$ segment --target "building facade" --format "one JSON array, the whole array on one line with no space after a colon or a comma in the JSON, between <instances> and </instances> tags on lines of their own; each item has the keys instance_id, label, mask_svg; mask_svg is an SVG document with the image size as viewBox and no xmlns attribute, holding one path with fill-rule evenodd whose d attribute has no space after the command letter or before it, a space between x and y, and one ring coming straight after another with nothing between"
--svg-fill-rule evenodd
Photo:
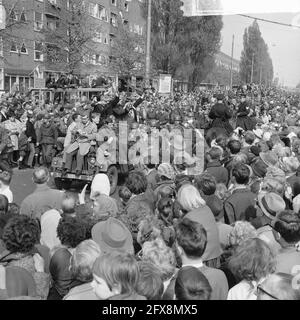
<instances>
[{"instance_id":1,"label":"building facade","mask_svg":"<svg viewBox=\"0 0 300 320\"><path fill-rule=\"evenodd\" d=\"M223 67L228 70L230 70L231 66L231 56L228 55L222 52L218 52L220 53L216 54L215 61L217 66ZM232 70L238 73L240 69L240 65L239 67L240 61L238 60L233 58L232 61Z\"/></svg>"},{"instance_id":2,"label":"building facade","mask_svg":"<svg viewBox=\"0 0 300 320\"><path fill-rule=\"evenodd\" d=\"M0 31L0 91L25 91L37 85L42 86L44 80L50 75L57 77L61 74L69 71L66 67L69 61L68 48L62 48L62 41L71 39L70 28L65 25L65 16L72 10L74 3L82 5L84 18L94 26L91 51L82 58L76 70L77 75L94 77L99 75L112 76L110 69L111 51L121 23L138 36L144 36L146 32L146 22L142 14L143 0L33 0L2 0L6 13L6 28ZM50 56L50 52L55 52L60 49L57 60L54 54ZM62 59L63 53L66 53L64 65ZM55 41L55 34L60 41Z\"/></svg>"}]
</instances>

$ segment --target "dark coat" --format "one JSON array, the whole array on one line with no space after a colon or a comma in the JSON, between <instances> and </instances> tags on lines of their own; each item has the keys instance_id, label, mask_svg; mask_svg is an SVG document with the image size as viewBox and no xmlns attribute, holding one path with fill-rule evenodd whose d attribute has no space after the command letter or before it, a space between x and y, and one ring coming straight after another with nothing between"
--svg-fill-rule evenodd
<instances>
[{"instance_id":1,"label":"dark coat","mask_svg":"<svg viewBox=\"0 0 300 320\"><path fill-rule=\"evenodd\" d=\"M232 195L227 199L226 199L224 203L225 223L231 224L238 220L249 221L256 216L255 201L256 195L247 188L239 189L233 191Z\"/></svg>"},{"instance_id":2,"label":"dark coat","mask_svg":"<svg viewBox=\"0 0 300 320\"><path fill-rule=\"evenodd\" d=\"M251 117L247 116L250 112L247 102L244 102L240 104L238 109L237 116L236 127L239 127L245 130L245 131L252 130L255 128L255 124Z\"/></svg>"},{"instance_id":3,"label":"dark coat","mask_svg":"<svg viewBox=\"0 0 300 320\"><path fill-rule=\"evenodd\" d=\"M37 138L36 136L36 132L34 126L34 124L30 121L28 120L26 123L26 127L25 134L27 138L31 137L32 139L31 143L36 143Z\"/></svg>"},{"instance_id":4,"label":"dark coat","mask_svg":"<svg viewBox=\"0 0 300 320\"><path fill-rule=\"evenodd\" d=\"M232 116L232 114L228 108L228 107L221 103L218 103L214 105L210 111L209 116L213 121L211 125L211 127L217 127L226 129L227 134L230 134L233 130L232 126L230 125L229 120Z\"/></svg>"},{"instance_id":5,"label":"dark coat","mask_svg":"<svg viewBox=\"0 0 300 320\"><path fill-rule=\"evenodd\" d=\"M227 169L223 167L220 161L214 161L207 164L207 168L206 171L215 177L217 181L217 183L223 183L226 185L227 185L229 177Z\"/></svg>"}]
</instances>

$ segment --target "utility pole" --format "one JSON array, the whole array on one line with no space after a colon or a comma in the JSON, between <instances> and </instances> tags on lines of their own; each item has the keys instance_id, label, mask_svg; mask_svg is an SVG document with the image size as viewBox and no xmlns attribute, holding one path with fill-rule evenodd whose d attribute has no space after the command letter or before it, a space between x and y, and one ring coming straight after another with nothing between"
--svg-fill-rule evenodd
<instances>
[{"instance_id":1,"label":"utility pole","mask_svg":"<svg viewBox=\"0 0 300 320\"><path fill-rule=\"evenodd\" d=\"M262 64L260 67L260 78L259 83L261 86L262 74Z\"/></svg>"},{"instance_id":2,"label":"utility pole","mask_svg":"<svg viewBox=\"0 0 300 320\"><path fill-rule=\"evenodd\" d=\"M254 53L252 54L252 58L251 73L251 78L250 83L254 82L253 81L253 76L254 62Z\"/></svg>"},{"instance_id":3,"label":"utility pole","mask_svg":"<svg viewBox=\"0 0 300 320\"><path fill-rule=\"evenodd\" d=\"M230 76L230 88L232 88L233 82L233 61L234 45L234 36L233 34L232 41L232 46L231 57L231 61Z\"/></svg>"},{"instance_id":4,"label":"utility pole","mask_svg":"<svg viewBox=\"0 0 300 320\"><path fill-rule=\"evenodd\" d=\"M152 0L148 0L148 7L147 26L147 31L146 50L146 58L145 75L145 79L146 87L149 87L150 85L150 76L151 58L151 16L152 4Z\"/></svg>"}]
</instances>

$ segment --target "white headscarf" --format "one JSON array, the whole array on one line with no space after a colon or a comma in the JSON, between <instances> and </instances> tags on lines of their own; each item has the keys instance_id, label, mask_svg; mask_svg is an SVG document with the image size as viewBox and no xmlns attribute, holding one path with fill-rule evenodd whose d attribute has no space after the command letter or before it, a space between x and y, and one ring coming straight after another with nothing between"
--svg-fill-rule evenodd
<instances>
[{"instance_id":1,"label":"white headscarf","mask_svg":"<svg viewBox=\"0 0 300 320\"><path fill-rule=\"evenodd\" d=\"M94 198L92 197L97 193L103 194L107 196L111 195L110 194L110 183L109 179L107 175L102 173L103 174L97 174L94 178L91 185L91 189L90 198Z\"/></svg>"},{"instance_id":2,"label":"white headscarf","mask_svg":"<svg viewBox=\"0 0 300 320\"><path fill-rule=\"evenodd\" d=\"M41 244L47 246L51 251L54 247L62 245L61 244L61 243L57 236L57 227L61 217L60 213L56 210L55 209L51 209L43 214L41 217Z\"/></svg>"}]
</instances>

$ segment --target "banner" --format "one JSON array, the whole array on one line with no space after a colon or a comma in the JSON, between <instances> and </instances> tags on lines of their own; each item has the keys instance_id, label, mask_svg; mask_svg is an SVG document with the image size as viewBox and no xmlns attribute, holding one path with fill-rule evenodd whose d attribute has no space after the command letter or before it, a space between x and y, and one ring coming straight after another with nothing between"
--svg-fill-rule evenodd
<instances>
[{"instance_id":1,"label":"banner","mask_svg":"<svg viewBox=\"0 0 300 320\"><path fill-rule=\"evenodd\" d=\"M253 0L249 1L233 0L182 0L183 4L182 9L184 16L195 16L218 15L227 15L242 14L265 13L276 13L291 12L296 13L300 12L300 0L271 0Z\"/></svg>"},{"instance_id":2,"label":"banner","mask_svg":"<svg viewBox=\"0 0 300 320\"><path fill-rule=\"evenodd\" d=\"M172 76L167 74L161 74L159 78L159 87L158 92L161 94L170 94L172 90Z\"/></svg>"}]
</instances>

